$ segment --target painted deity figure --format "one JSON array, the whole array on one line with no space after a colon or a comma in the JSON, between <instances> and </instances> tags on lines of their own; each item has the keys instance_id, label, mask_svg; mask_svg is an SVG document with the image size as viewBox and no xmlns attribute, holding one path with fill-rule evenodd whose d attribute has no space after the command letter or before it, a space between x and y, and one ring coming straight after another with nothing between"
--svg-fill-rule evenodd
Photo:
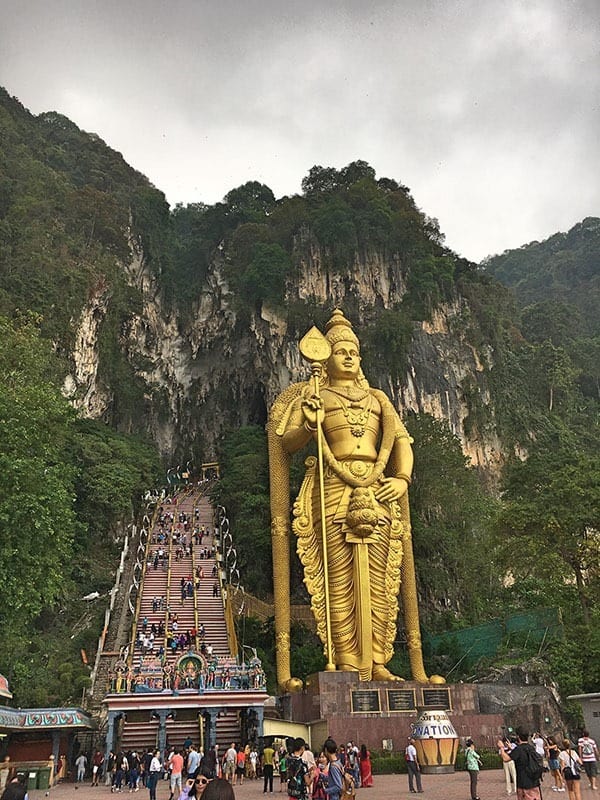
<instances>
[{"instance_id":1,"label":"painted deity figure","mask_svg":"<svg viewBox=\"0 0 600 800\"><path fill-rule=\"evenodd\" d=\"M308 457L306 474L293 510L293 528L319 635L332 659L329 669L358 672L361 680L400 680L385 667L393 654L399 596L401 592L412 675L416 681L428 681L423 665L407 494L413 466L412 440L386 394L370 387L362 372L359 341L341 310L336 310L325 328L329 355L323 364L313 364L313 381L292 385L279 396L272 409L268 427L269 441L278 680L285 689L297 690L299 683L289 672L289 560L287 556L289 529L289 456L320 438L323 458ZM324 537L327 557L324 564Z\"/></svg>"}]
</instances>

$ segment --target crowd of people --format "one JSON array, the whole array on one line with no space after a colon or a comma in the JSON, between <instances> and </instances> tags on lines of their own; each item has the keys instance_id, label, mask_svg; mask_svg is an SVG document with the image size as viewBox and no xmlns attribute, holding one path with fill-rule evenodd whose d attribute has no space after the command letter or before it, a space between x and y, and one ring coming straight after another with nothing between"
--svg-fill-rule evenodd
<instances>
[{"instance_id":1,"label":"crowd of people","mask_svg":"<svg viewBox=\"0 0 600 800\"><path fill-rule=\"evenodd\" d=\"M581 800L581 786L582 774L586 776L591 790L597 790L597 766L600 756L597 745L585 729L575 745L570 739L551 736L544 737L538 731L531 734L524 727L517 727L514 737L503 737L497 741L498 752L503 764L507 797L516 793L518 800L542 800L541 786L546 775L552 780L549 790L558 793L568 793L569 800ZM482 759L472 739L468 738L465 743L465 765L469 778L471 800L480 800L478 794L478 780ZM405 751L409 790L412 794L424 792L421 777L421 771L415 739L411 737Z\"/></svg>"},{"instance_id":2,"label":"crowd of people","mask_svg":"<svg viewBox=\"0 0 600 800\"><path fill-rule=\"evenodd\" d=\"M266 744L261 750L252 742L240 747L234 741L221 754L217 745L205 753L188 738L182 748L168 747L164 753L150 747L145 752L110 752L107 760L99 749L89 759L81 752L74 761L76 782L82 782L90 772L92 786L99 786L101 780L115 793L148 791L150 800L155 800L159 781L167 781L170 791L168 800L226 800L234 798L233 787L242 786L245 781L262 781L263 793L280 793L294 800L351 800L359 787L368 788L373 786L371 755L364 743L359 747L352 741L340 746L330 736L318 752L313 753L302 738ZM600 757L596 743L585 730L576 744L567 739L557 742L556 737L530 733L521 727L516 729L514 737L505 737L497 740L498 753L505 769L507 795L516 794L518 800L542 800L541 788L545 777L551 791L568 793L569 800L581 800L581 783L585 775L591 790L597 790L597 763ZM423 793L418 744L411 736L405 750L409 792ZM471 800L478 800L478 777L483 761L472 738L464 742L465 765L469 778ZM16 777L7 783L0 800L25 800L22 790L23 786Z\"/></svg>"},{"instance_id":3,"label":"crowd of people","mask_svg":"<svg viewBox=\"0 0 600 800\"><path fill-rule=\"evenodd\" d=\"M276 793L277 778L279 783L278 792L296 800L304 800L311 797L315 800L351 798L359 787L369 788L373 786L373 779L370 753L364 744L360 748L352 742L340 746L329 737L316 757L301 737L276 746L268 743L260 754L255 747L248 745L244 748L238 748L233 742L221 758L221 769L224 778L234 786L243 784L244 780L263 780L263 793Z\"/></svg>"},{"instance_id":4,"label":"crowd of people","mask_svg":"<svg viewBox=\"0 0 600 800\"><path fill-rule=\"evenodd\" d=\"M262 781L264 793L281 793L296 800L350 799L359 787L373 787L373 780L370 753L364 744L360 748L352 742L339 746L329 737L318 754L314 754L303 739L298 738L267 745L260 751L254 742L241 746L234 742L221 754L217 745L205 752L187 739L182 748L168 747L164 754L152 747L142 752L111 751L107 760L99 749L89 759L81 752L74 763L77 783L83 781L91 767L92 786L98 786L101 780L111 789L111 793L134 793L146 788L150 800L156 800L157 786L161 780L167 781L170 789L169 800L194 800L201 797L205 800L209 785L218 781L233 787L243 785L245 781Z\"/></svg>"}]
</instances>

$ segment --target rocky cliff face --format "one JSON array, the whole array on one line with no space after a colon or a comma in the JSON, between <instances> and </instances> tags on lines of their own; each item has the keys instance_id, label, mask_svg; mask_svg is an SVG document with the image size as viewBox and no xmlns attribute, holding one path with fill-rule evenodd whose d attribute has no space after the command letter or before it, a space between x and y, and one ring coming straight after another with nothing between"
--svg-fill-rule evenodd
<instances>
[{"instance_id":1,"label":"rocky cliff face","mask_svg":"<svg viewBox=\"0 0 600 800\"><path fill-rule=\"evenodd\" d=\"M132 245L132 260L124 267L128 282L142 294L142 311L131 315L120 344L147 389L138 422L152 434L166 460L196 453L208 459L214 455L214 441L225 425L265 424L268 409L278 393L293 381L305 379L308 373L297 348L298 333L290 330L281 313L265 305L247 321L241 320L236 299L224 277L223 262L215 260L194 306L193 319L184 325L175 310L167 310L156 282L138 245ZM425 412L447 420L475 465L492 471L503 456L499 440L493 436L483 437L469 421L470 411L464 389L466 381L493 417L485 370L491 354L478 352L466 339L460 321L469 311L466 301L460 298L437 309L430 320L415 325L407 360L408 370L400 379L392 380L384 365L369 380L387 392L401 411ZM312 240L297 243L297 276L288 281L287 297L290 302L306 301L327 308L353 309L361 322L372 320L379 310L394 308L406 292L405 274L399 258L388 260L379 253L369 253L341 274L326 268L320 247ZM85 415L95 417L105 414L110 398L110 387L99 386L97 337L111 293L100 286L81 315L73 360L74 368L64 387ZM302 332L314 322L307 317Z\"/></svg>"}]
</instances>

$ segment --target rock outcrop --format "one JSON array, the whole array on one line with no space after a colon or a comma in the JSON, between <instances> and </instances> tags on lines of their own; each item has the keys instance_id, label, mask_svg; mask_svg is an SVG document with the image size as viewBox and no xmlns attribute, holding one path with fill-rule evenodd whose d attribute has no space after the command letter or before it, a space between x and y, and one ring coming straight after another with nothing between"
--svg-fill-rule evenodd
<instances>
[{"instance_id":1,"label":"rock outcrop","mask_svg":"<svg viewBox=\"0 0 600 800\"><path fill-rule=\"evenodd\" d=\"M131 314L119 344L145 388L144 405L136 422L150 432L166 459L200 451L206 458L213 456L215 439L226 425L264 424L273 399L288 383L306 378L307 370L297 349L298 331L290 332L283 312L266 304L242 321L237 300L226 279L222 256L213 262L193 307L193 316L184 323L176 308L166 307L156 278L146 264L140 244L132 242L132 257L124 269L128 283L142 295L141 311ZM372 384L381 386L394 400L400 411L426 412L447 421L474 465L493 472L503 458L501 443L495 435L481 432L469 417L473 413L465 393L466 384L493 421L493 408L485 376L491 354L478 352L466 337L461 319L469 313L466 299L460 298L437 308L430 320L416 324L406 357L407 373L393 380L382 365L378 375L368 375ZM375 251L355 260L342 274L327 268L320 247L310 237L296 243L297 274L287 283L287 300L296 303L303 301L315 307L352 309L360 324L373 320L380 310L397 308L406 291L406 278L400 258L387 259ZM72 370L65 383L65 392L86 416L97 417L105 414L110 402L110 388L98 385L98 333L111 298L107 287L99 287L80 316ZM305 330L313 323L307 316Z\"/></svg>"}]
</instances>

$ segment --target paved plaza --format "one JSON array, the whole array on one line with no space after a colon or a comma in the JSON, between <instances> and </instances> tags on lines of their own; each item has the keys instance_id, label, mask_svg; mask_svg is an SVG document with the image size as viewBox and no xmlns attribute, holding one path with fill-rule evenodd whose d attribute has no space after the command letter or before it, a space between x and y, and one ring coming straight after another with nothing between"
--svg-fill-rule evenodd
<instances>
[{"instance_id":1,"label":"paved plaza","mask_svg":"<svg viewBox=\"0 0 600 800\"><path fill-rule=\"evenodd\" d=\"M423 775L424 800L470 800L469 785L469 776L465 771L443 775ZM414 797L408 792L407 775L375 775L373 788L357 790L357 800L407 800ZM62 783L49 790L51 800L97 800L102 797L106 800L112 796L109 788L103 785L93 788L89 782L77 785L71 783ZM478 789L481 800L505 800L506 796L503 769L481 771ZM245 781L243 785L235 787L236 800L257 800L264 797L263 792L262 780ZM168 781L161 781L157 793L157 800L168 800L169 794ZM558 794L550 790L551 782L546 778L543 794L544 800L554 796L566 798L567 794ZM599 797L600 793L589 790L586 782L582 781L582 799ZM29 791L29 800L45 800L46 791L41 790ZM142 787L137 793L133 793L132 799L148 800L148 791ZM279 794L279 782L274 783L275 792L271 795L274 799L287 797L285 792ZM120 794L129 796L127 790Z\"/></svg>"}]
</instances>

